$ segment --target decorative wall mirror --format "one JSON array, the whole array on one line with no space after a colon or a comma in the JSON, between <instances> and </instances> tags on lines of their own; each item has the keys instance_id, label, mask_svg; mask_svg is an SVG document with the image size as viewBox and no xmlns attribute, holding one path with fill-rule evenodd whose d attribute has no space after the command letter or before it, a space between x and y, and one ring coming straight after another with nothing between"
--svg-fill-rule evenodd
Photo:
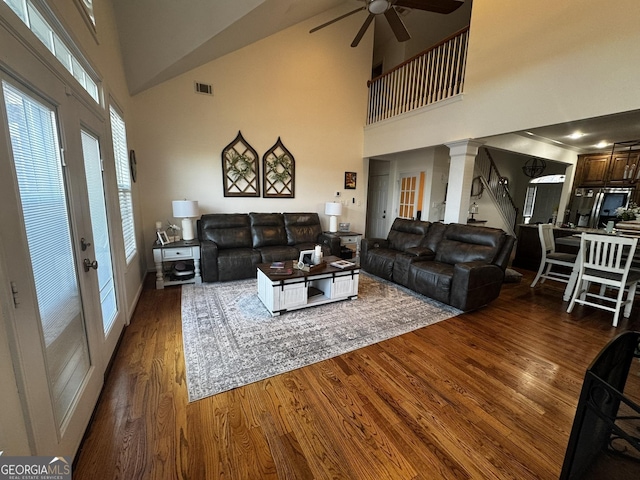
<instances>
[{"instance_id":1,"label":"decorative wall mirror","mask_svg":"<svg viewBox=\"0 0 640 480\"><path fill-rule=\"evenodd\" d=\"M263 197L268 198L294 198L295 192L295 160L292 154L286 148L279 137L275 145L264 154L263 159Z\"/></svg>"},{"instance_id":2,"label":"decorative wall mirror","mask_svg":"<svg viewBox=\"0 0 640 480\"><path fill-rule=\"evenodd\" d=\"M222 158L224 197L260 197L259 170L259 157L256 151L248 144L239 131L235 139L222 150Z\"/></svg>"}]
</instances>

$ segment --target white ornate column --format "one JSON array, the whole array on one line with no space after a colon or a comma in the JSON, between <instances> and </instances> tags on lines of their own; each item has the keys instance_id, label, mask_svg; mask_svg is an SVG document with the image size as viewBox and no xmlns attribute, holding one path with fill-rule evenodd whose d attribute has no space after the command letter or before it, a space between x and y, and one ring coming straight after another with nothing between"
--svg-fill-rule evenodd
<instances>
[{"instance_id":1,"label":"white ornate column","mask_svg":"<svg viewBox=\"0 0 640 480\"><path fill-rule=\"evenodd\" d=\"M472 183L474 174L475 159L479 149L484 143L474 140L468 139L445 144L450 150L450 161L449 180L446 198L446 206L444 220L445 223L465 223L467 222Z\"/></svg>"}]
</instances>

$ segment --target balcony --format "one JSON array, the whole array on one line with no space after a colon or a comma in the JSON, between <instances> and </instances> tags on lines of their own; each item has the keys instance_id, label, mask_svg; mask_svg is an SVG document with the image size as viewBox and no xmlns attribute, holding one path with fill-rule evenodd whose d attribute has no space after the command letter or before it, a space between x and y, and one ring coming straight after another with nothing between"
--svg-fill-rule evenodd
<instances>
[{"instance_id":1,"label":"balcony","mask_svg":"<svg viewBox=\"0 0 640 480\"><path fill-rule=\"evenodd\" d=\"M466 27L436 45L404 62L388 72L368 82L369 90L369 100L367 118L367 126L463 93L469 28Z\"/></svg>"}]
</instances>

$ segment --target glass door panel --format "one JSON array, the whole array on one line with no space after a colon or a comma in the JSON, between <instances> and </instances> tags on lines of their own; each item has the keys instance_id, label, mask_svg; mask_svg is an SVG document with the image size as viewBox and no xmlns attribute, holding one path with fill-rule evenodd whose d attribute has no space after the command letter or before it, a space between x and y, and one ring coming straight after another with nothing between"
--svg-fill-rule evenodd
<instances>
[{"instance_id":1,"label":"glass door panel","mask_svg":"<svg viewBox=\"0 0 640 480\"><path fill-rule=\"evenodd\" d=\"M80 295L72 239L66 189L60 153L56 114L53 108L31 97L7 82L2 82L12 153L32 271L34 279L43 349L45 354L47 374L57 426L61 428L88 374L91 364L85 327L82 301Z\"/></svg>"},{"instance_id":2,"label":"glass door panel","mask_svg":"<svg viewBox=\"0 0 640 480\"><path fill-rule=\"evenodd\" d=\"M106 336L113 325L117 315L117 301L114 278L114 273L109 236L105 195L102 172L102 166L99 141L96 137L82 129L81 137L87 187L92 228L95 257L99 267L97 271L103 329Z\"/></svg>"}]
</instances>

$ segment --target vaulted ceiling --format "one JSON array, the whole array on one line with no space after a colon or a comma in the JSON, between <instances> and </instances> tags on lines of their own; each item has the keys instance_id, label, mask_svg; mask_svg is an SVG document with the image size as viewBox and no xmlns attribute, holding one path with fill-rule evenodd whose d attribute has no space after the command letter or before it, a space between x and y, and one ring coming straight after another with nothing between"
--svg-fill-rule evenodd
<instances>
[{"instance_id":1,"label":"vaulted ceiling","mask_svg":"<svg viewBox=\"0 0 640 480\"><path fill-rule=\"evenodd\" d=\"M353 0L114 0L114 7L129 90L134 94L184 72L222 56L328 10L340 6L345 12L363 4Z\"/></svg>"},{"instance_id":2,"label":"vaulted ceiling","mask_svg":"<svg viewBox=\"0 0 640 480\"><path fill-rule=\"evenodd\" d=\"M169 79L329 10L332 14L322 21L329 20L363 5L363 0L113 0L128 86L131 93L135 94ZM541 128L521 133L550 141L579 152L594 151L596 142L605 141L608 145L604 149L610 148L611 142L640 138L640 112L622 114ZM467 0L464 7L454 14L446 16L412 9L403 14L403 20L411 33L417 37L442 25L457 15L464 16L464 25L468 24L472 0ZM385 21L376 25L376 45L393 38ZM572 138L568 135L577 130L583 131L583 137ZM433 39L426 38L424 48L433 43ZM450 33L461 27L455 24Z\"/></svg>"}]
</instances>

